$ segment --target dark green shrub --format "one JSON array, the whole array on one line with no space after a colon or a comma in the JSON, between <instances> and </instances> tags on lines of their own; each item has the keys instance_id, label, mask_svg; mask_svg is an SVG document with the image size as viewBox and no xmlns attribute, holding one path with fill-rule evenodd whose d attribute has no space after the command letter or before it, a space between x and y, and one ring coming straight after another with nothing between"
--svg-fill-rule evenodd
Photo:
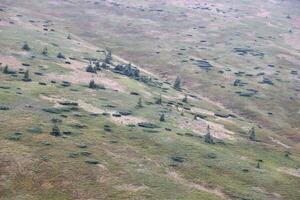
<instances>
[{"instance_id":1,"label":"dark green shrub","mask_svg":"<svg viewBox=\"0 0 300 200\"><path fill-rule=\"evenodd\" d=\"M95 165L101 163L97 160L87 160L85 161L87 164L91 164Z\"/></svg>"},{"instance_id":2,"label":"dark green shrub","mask_svg":"<svg viewBox=\"0 0 300 200\"><path fill-rule=\"evenodd\" d=\"M22 47L22 49L26 51L30 51L31 49L27 43L26 41Z\"/></svg>"},{"instance_id":3,"label":"dark green shrub","mask_svg":"<svg viewBox=\"0 0 300 200\"><path fill-rule=\"evenodd\" d=\"M22 133L17 132L12 135L8 137L9 140L18 141L22 138Z\"/></svg>"},{"instance_id":4,"label":"dark green shrub","mask_svg":"<svg viewBox=\"0 0 300 200\"><path fill-rule=\"evenodd\" d=\"M97 73L96 67L95 69L92 65L88 65L86 68L86 72L93 73Z\"/></svg>"},{"instance_id":5,"label":"dark green shrub","mask_svg":"<svg viewBox=\"0 0 300 200\"><path fill-rule=\"evenodd\" d=\"M66 58L60 51L57 56L57 58L62 59L66 59Z\"/></svg>"},{"instance_id":6,"label":"dark green shrub","mask_svg":"<svg viewBox=\"0 0 300 200\"><path fill-rule=\"evenodd\" d=\"M181 163L185 161L185 159L183 157L179 156L172 156L171 158L173 161Z\"/></svg>"},{"instance_id":7,"label":"dark green shrub","mask_svg":"<svg viewBox=\"0 0 300 200\"><path fill-rule=\"evenodd\" d=\"M0 110L4 110L3 111L11 109L7 106L4 106L0 105Z\"/></svg>"},{"instance_id":8,"label":"dark green shrub","mask_svg":"<svg viewBox=\"0 0 300 200\"><path fill-rule=\"evenodd\" d=\"M69 157L72 158L77 158L81 155L79 153L75 152L71 152L70 154L69 152Z\"/></svg>"},{"instance_id":9,"label":"dark green shrub","mask_svg":"<svg viewBox=\"0 0 300 200\"><path fill-rule=\"evenodd\" d=\"M148 122L142 122L138 123L138 126L145 128L153 128L151 129L157 128L161 128L159 126Z\"/></svg>"}]
</instances>

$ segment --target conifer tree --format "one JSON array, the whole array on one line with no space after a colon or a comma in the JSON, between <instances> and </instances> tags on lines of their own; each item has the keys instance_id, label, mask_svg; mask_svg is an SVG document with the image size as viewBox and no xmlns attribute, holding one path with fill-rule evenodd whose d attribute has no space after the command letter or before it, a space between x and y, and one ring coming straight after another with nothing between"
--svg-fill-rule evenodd
<instances>
[{"instance_id":1,"label":"conifer tree","mask_svg":"<svg viewBox=\"0 0 300 200\"><path fill-rule=\"evenodd\" d=\"M188 103L188 99L186 93L182 101L182 102L187 103Z\"/></svg>"},{"instance_id":2,"label":"conifer tree","mask_svg":"<svg viewBox=\"0 0 300 200\"><path fill-rule=\"evenodd\" d=\"M6 64L3 70L3 73L8 74L9 72L8 64L7 66Z\"/></svg>"},{"instance_id":3,"label":"conifer tree","mask_svg":"<svg viewBox=\"0 0 300 200\"><path fill-rule=\"evenodd\" d=\"M43 51L42 49L42 53L44 56L48 56L48 51L47 47L44 47Z\"/></svg>"},{"instance_id":4,"label":"conifer tree","mask_svg":"<svg viewBox=\"0 0 300 200\"><path fill-rule=\"evenodd\" d=\"M89 88L93 89L97 89L97 85L94 80L91 80L89 83Z\"/></svg>"},{"instance_id":5,"label":"conifer tree","mask_svg":"<svg viewBox=\"0 0 300 200\"><path fill-rule=\"evenodd\" d=\"M249 132L250 136L249 134L249 139L253 141L256 141L256 135L254 127L253 126Z\"/></svg>"},{"instance_id":6,"label":"conifer tree","mask_svg":"<svg viewBox=\"0 0 300 200\"><path fill-rule=\"evenodd\" d=\"M158 99L157 99L155 103L161 105L162 104L162 100L161 93Z\"/></svg>"},{"instance_id":7,"label":"conifer tree","mask_svg":"<svg viewBox=\"0 0 300 200\"><path fill-rule=\"evenodd\" d=\"M136 107L138 108L142 108L143 106L142 102L142 98L140 97L139 99Z\"/></svg>"},{"instance_id":8,"label":"conifer tree","mask_svg":"<svg viewBox=\"0 0 300 200\"><path fill-rule=\"evenodd\" d=\"M30 82L31 80L31 78L29 76L29 70L26 70L24 74L24 76L22 80L26 82Z\"/></svg>"},{"instance_id":9,"label":"conifer tree","mask_svg":"<svg viewBox=\"0 0 300 200\"><path fill-rule=\"evenodd\" d=\"M176 81L175 79L174 86L173 85L174 89L179 90L177 91L181 90L181 80L179 76L177 76Z\"/></svg>"},{"instance_id":10,"label":"conifer tree","mask_svg":"<svg viewBox=\"0 0 300 200\"><path fill-rule=\"evenodd\" d=\"M205 136L204 137L204 141L209 144L214 144L213 138L210 133L210 127L208 124L207 128L207 132Z\"/></svg>"},{"instance_id":11,"label":"conifer tree","mask_svg":"<svg viewBox=\"0 0 300 200\"><path fill-rule=\"evenodd\" d=\"M160 121L163 122L165 121L165 116L163 112L160 117Z\"/></svg>"}]
</instances>

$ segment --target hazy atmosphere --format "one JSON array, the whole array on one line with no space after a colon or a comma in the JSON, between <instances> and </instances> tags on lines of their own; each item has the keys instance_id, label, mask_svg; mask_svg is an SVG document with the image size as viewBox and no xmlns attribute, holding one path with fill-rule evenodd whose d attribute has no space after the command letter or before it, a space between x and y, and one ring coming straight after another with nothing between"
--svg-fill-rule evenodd
<instances>
[{"instance_id":1,"label":"hazy atmosphere","mask_svg":"<svg viewBox=\"0 0 300 200\"><path fill-rule=\"evenodd\" d=\"M86 0L0 0L0 200L220 200L300 200L300 0Z\"/></svg>"}]
</instances>

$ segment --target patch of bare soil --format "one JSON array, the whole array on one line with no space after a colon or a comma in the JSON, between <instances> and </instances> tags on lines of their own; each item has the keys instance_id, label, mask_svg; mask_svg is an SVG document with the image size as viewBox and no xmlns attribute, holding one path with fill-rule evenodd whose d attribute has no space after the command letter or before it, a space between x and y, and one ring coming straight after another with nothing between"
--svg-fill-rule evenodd
<instances>
[{"instance_id":1,"label":"patch of bare soil","mask_svg":"<svg viewBox=\"0 0 300 200\"><path fill-rule=\"evenodd\" d=\"M125 116L117 117L111 116L109 119L114 122L120 124L128 125L129 124L138 124L136 123L147 121L143 119L135 116ZM105 111L102 109L98 107L92 105L83 101L84 100L79 99L77 102L79 106L79 107L88 112L97 114L101 114L104 112L110 113L112 115L113 113L117 113L114 111ZM50 96L40 95L40 98L48 101L54 103L54 107L57 107L62 106L58 103L61 101L68 101L70 100L61 97L55 96Z\"/></svg>"},{"instance_id":2,"label":"patch of bare soil","mask_svg":"<svg viewBox=\"0 0 300 200\"><path fill-rule=\"evenodd\" d=\"M219 124L212 122L204 120L192 120L188 118L182 118L184 119L179 119L179 121L178 123L181 128L185 129L189 129L193 131L196 134L203 136L206 134L208 125L210 126L211 134L214 137L219 139L223 139L234 140L234 136L233 138L234 133L224 128L225 127L221 124Z\"/></svg>"},{"instance_id":3,"label":"patch of bare soil","mask_svg":"<svg viewBox=\"0 0 300 200\"><path fill-rule=\"evenodd\" d=\"M17 69L22 66L22 63L14 57L12 56L4 56L0 55L0 63L2 63L2 67L4 67L6 65L10 66L8 67L11 68Z\"/></svg>"},{"instance_id":4,"label":"patch of bare soil","mask_svg":"<svg viewBox=\"0 0 300 200\"><path fill-rule=\"evenodd\" d=\"M73 70L72 72L68 74L60 75L52 73L53 74L48 74L47 78L50 80L67 81L68 81L72 83L80 83L87 84L92 80L93 80L98 84L100 84L107 88L124 92L126 91L126 88L115 80L114 81L111 77L107 77L107 75L106 74L101 72L97 74L91 73L86 72L85 69L87 65L88 64L83 62L77 61L71 61L71 64L60 64L62 67Z\"/></svg>"},{"instance_id":5,"label":"patch of bare soil","mask_svg":"<svg viewBox=\"0 0 300 200\"><path fill-rule=\"evenodd\" d=\"M296 177L300 178L300 169L296 169L285 167L280 167L282 168L278 168L277 170L283 173Z\"/></svg>"},{"instance_id":6,"label":"patch of bare soil","mask_svg":"<svg viewBox=\"0 0 300 200\"><path fill-rule=\"evenodd\" d=\"M126 191L135 192L142 191L148 189L148 187L144 185L138 185L128 184L125 184L121 185L115 186L115 188L122 191Z\"/></svg>"},{"instance_id":7,"label":"patch of bare soil","mask_svg":"<svg viewBox=\"0 0 300 200\"><path fill-rule=\"evenodd\" d=\"M256 192L262 193L263 194L269 197L270 197L270 199L274 200L278 200L282 199L280 194L276 193L271 193L267 191L266 190L265 188L257 187L253 187L252 189Z\"/></svg>"},{"instance_id":8,"label":"patch of bare soil","mask_svg":"<svg viewBox=\"0 0 300 200\"><path fill-rule=\"evenodd\" d=\"M207 186L194 183L187 180L182 177L177 173L174 171L169 171L168 169L167 174L168 176L175 181L179 183L184 185L185 186L191 188L189 189L194 189L205 192L213 194L221 198L222 199L228 199L225 194L220 190L222 189L216 188L211 188Z\"/></svg>"},{"instance_id":9,"label":"patch of bare soil","mask_svg":"<svg viewBox=\"0 0 300 200\"><path fill-rule=\"evenodd\" d=\"M293 48L298 49L296 50L300 50L300 43L299 41L300 33L294 33L292 34L285 34L284 37L285 42Z\"/></svg>"},{"instance_id":10,"label":"patch of bare soil","mask_svg":"<svg viewBox=\"0 0 300 200\"><path fill-rule=\"evenodd\" d=\"M273 143L275 143L282 146L286 148L292 148L288 145L287 145L276 139L274 139L274 138L269 136L269 137Z\"/></svg>"}]
</instances>

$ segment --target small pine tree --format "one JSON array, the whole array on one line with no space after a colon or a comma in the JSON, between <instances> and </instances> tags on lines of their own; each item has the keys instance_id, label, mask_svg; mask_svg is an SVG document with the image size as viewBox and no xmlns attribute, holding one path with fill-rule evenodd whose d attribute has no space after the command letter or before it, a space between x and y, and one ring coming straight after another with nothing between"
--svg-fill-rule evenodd
<instances>
[{"instance_id":1,"label":"small pine tree","mask_svg":"<svg viewBox=\"0 0 300 200\"><path fill-rule=\"evenodd\" d=\"M110 64L111 64L112 59L112 55L111 50L108 50L107 48L105 55L106 53L105 62L105 63Z\"/></svg>"},{"instance_id":2,"label":"small pine tree","mask_svg":"<svg viewBox=\"0 0 300 200\"><path fill-rule=\"evenodd\" d=\"M27 43L28 42L25 42L22 48L22 49L26 51L30 51L31 49Z\"/></svg>"},{"instance_id":3,"label":"small pine tree","mask_svg":"<svg viewBox=\"0 0 300 200\"><path fill-rule=\"evenodd\" d=\"M56 125L54 125L53 129L52 127L52 132L50 134L57 137L60 136L61 136L61 132L58 126Z\"/></svg>"},{"instance_id":4,"label":"small pine tree","mask_svg":"<svg viewBox=\"0 0 300 200\"><path fill-rule=\"evenodd\" d=\"M256 167L258 169L260 169L261 168L260 163L258 160Z\"/></svg>"},{"instance_id":5,"label":"small pine tree","mask_svg":"<svg viewBox=\"0 0 300 200\"><path fill-rule=\"evenodd\" d=\"M139 99L136 107L138 108L142 108L143 106L142 102L142 98L140 97Z\"/></svg>"},{"instance_id":6,"label":"small pine tree","mask_svg":"<svg viewBox=\"0 0 300 200\"><path fill-rule=\"evenodd\" d=\"M160 117L160 121L163 122L165 122L165 116L163 112Z\"/></svg>"},{"instance_id":7,"label":"small pine tree","mask_svg":"<svg viewBox=\"0 0 300 200\"><path fill-rule=\"evenodd\" d=\"M174 83L174 84L173 88L174 86L174 89L179 90L181 90L181 80L179 76L178 75Z\"/></svg>"},{"instance_id":8,"label":"small pine tree","mask_svg":"<svg viewBox=\"0 0 300 200\"><path fill-rule=\"evenodd\" d=\"M42 51L42 53L44 56L48 56L48 50L46 46Z\"/></svg>"},{"instance_id":9,"label":"small pine tree","mask_svg":"<svg viewBox=\"0 0 300 200\"><path fill-rule=\"evenodd\" d=\"M194 120L197 120L197 114L194 114Z\"/></svg>"},{"instance_id":10,"label":"small pine tree","mask_svg":"<svg viewBox=\"0 0 300 200\"><path fill-rule=\"evenodd\" d=\"M209 144L214 144L213 138L210 133L210 127L208 124L207 129L207 133L204 137L204 141Z\"/></svg>"},{"instance_id":11,"label":"small pine tree","mask_svg":"<svg viewBox=\"0 0 300 200\"><path fill-rule=\"evenodd\" d=\"M3 70L3 73L8 74L9 72L8 64L7 66L6 64Z\"/></svg>"},{"instance_id":12,"label":"small pine tree","mask_svg":"<svg viewBox=\"0 0 300 200\"><path fill-rule=\"evenodd\" d=\"M158 99L157 99L155 103L161 105L162 104L162 100L161 93Z\"/></svg>"},{"instance_id":13,"label":"small pine tree","mask_svg":"<svg viewBox=\"0 0 300 200\"><path fill-rule=\"evenodd\" d=\"M31 78L29 76L29 70L26 70L24 74L24 76L22 80L26 82L30 82L31 80Z\"/></svg>"},{"instance_id":14,"label":"small pine tree","mask_svg":"<svg viewBox=\"0 0 300 200\"><path fill-rule=\"evenodd\" d=\"M249 139L252 141L256 141L256 135L254 127L253 126L249 132L250 134Z\"/></svg>"},{"instance_id":15,"label":"small pine tree","mask_svg":"<svg viewBox=\"0 0 300 200\"><path fill-rule=\"evenodd\" d=\"M184 111L182 110L181 112L181 116L184 116Z\"/></svg>"},{"instance_id":16,"label":"small pine tree","mask_svg":"<svg viewBox=\"0 0 300 200\"><path fill-rule=\"evenodd\" d=\"M89 83L89 88L93 89L97 89L97 85L94 80L91 80Z\"/></svg>"},{"instance_id":17,"label":"small pine tree","mask_svg":"<svg viewBox=\"0 0 300 200\"><path fill-rule=\"evenodd\" d=\"M188 99L186 93L185 96L182 101L182 102L187 103L188 103Z\"/></svg>"}]
</instances>

